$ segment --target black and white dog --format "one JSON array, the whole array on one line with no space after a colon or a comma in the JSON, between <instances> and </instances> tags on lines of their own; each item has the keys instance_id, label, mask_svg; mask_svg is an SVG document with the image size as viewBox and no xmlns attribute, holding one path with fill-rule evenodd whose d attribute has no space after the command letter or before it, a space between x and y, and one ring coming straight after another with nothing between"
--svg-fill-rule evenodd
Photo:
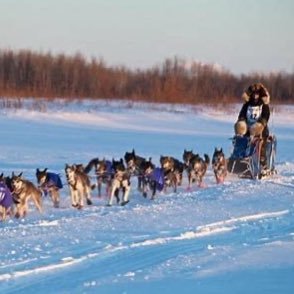
<instances>
[{"instance_id":1,"label":"black and white dog","mask_svg":"<svg viewBox=\"0 0 294 294\"><path fill-rule=\"evenodd\" d=\"M144 183L144 175L143 170L144 164L149 160L147 160L143 157L139 156L136 154L134 149L133 148L132 152L126 152L124 156L124 159L127 166L127 168L131 176L136 176L138 179L138 185L137 187L139 191L141 191L145 188L143 187ZM149 162L151 159L150 157Z\"/></svg>"},{"instance_id":2,"label":"black and white dog","mask_svg":"<svg viewBox=\"0 0 294 294\"><path fill-rule=\"evenodd\" d=\"M210 162L209 156L206 154L204 154L204 158L200 157L199 154L192 154L186 162L187 167L188 181L188 189L190 189L193 182L197 182L198 186L200 187L204 187L203 179L205 175Z\"/></svg>"},{"instance_id":3,"label":"black and white dog","mask_svg":"<svg viewBox=\"0 0 294 294\"><path fill-rule=\"evenodd\" d=\"M184 163L173 157L169 156L160 156L160 163L162 168L163 168L165 175L165 180L166 186L171 186L174 188L174 192L176 192L178 186L181 186L183 177L184 165Z\"/></svg>"}]
</instances>

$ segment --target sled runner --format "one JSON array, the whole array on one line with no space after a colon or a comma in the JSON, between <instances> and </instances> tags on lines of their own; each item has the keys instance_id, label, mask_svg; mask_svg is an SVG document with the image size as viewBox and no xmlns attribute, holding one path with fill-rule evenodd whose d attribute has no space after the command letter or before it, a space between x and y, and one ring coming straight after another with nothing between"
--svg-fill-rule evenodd
<instances>
[{"instance_id":1,"label":"sled runner","mask_svg":"<svg viewBox=\"0 0 294 294\"><path fill-rule=\"evenodd\" d=\"M271 135L264 139L266 141L265 152L266 164L264 165L261 164L261 151L263 139L259 138L252 138L245 136L235 136L232 141L233 145L233 151L231 155L228 160L228 170L229 172L237 175L242 178L259 179L270 176L276 173L275 166L275 158L276 154L277 142L275 135Z\"/></svg>"}]
</instances>

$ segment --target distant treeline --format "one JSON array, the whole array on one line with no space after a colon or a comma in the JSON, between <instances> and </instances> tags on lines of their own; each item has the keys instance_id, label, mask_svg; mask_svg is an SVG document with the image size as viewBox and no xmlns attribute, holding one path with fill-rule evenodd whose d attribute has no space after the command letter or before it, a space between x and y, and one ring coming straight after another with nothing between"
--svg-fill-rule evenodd
<instances>
[{"instance_id":1,"label":"distant treeline","mask_svg":"<svg viewBox=\"0 0 294 294\"><path fill-rule=\"evenodd\" d=\"M202 103L217 103L240 102L240 97L244 89L252 82L262 82L269 89L273 102L282 103L294 103L294 73L279 72L266 74L255 73L237 76L225 70L221 70L213 65L196 62L188 64L185 60L177 58L167 59L160 65L147 69L132 70L122 66L114 67L107 66L103 60L92 59L88 60L80 54L69 56L63 54L55 55L48 53L38 53L27 50L16 51L8 50L0 50L0 97L41 97L88 98L123 98L140 101L179 103L189 103L193 104Z\"/></svg>"}]
</instances>

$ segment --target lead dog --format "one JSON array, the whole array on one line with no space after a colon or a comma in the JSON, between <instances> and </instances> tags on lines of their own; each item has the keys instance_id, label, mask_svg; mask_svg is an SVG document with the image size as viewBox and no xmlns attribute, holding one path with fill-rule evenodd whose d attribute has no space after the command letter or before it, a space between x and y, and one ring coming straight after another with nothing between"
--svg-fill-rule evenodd
<instances>
[{"instance_id":1,"label":"lead dog","mask_svg":"<svg viewBox=\"0 0 294 294\"><path fill-rule=\"evenodd\" d=\"M40 188L44 193L46 196L48 192L52 200L54 208L58 208L59 207L60 199L59 190L63 188L63 185L59 175L55 173L50 172L46 171L49 169L45 168L43 171L38 168L36 170L36 176L38 184Z\"/></svg>"},{"instance_id":2,"label":"lead dog","mask_svg":"<svg viewBox=\"0 0 294 294\"><path fill-rule=\"evenodd\" d=\"M24 217L27 215L28 209L28 203L30 199L32 199L36 207L41 214L43 210L42 207L42 201L41 197L42 193L33 183L27 180L22 178L22 174L21 172L18 176L13 173L12 174L11 184L12 188L14 201L16 204L16 210L15 217L19 218L20 217Z\"/></svg>"},{"instance_id":3,"label":"lead dog","mask_svg":"<svg viewBox=\"0 0 294 294\"><path fill-rule=\"evenodd\" d=\"M212 159L212 166L215 176L217 184L223 183L227 174L227 161L226 159L223 151L222 148L220 149L215 148Z\"/></svg>"},{"instance_id":4,"label":"lead dog","mask_svg":"<svg viewBox=\"0 0 294 294\"><path fill-rule=\"evenodd\" d=\"M86 198L87 204L90 205L92 204L91 197L91 190L96 186L91 186L89 177L88 176L80 167L80 166L74 164L72 165L65 164L65 172L70 191L71 201L73 207L80 209L84 206L84 198Z\"/></svg>"}]
</instances>

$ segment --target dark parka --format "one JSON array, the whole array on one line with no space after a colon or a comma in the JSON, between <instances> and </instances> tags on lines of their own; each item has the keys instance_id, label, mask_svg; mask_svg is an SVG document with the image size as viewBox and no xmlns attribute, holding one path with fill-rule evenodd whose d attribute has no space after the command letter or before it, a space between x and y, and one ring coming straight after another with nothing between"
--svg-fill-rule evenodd
<instances>
[{"instance_id":1,"label":"dark parka","mask_svg":"<svg viewBox=\"0 0 294 294\"><path fill-rule=\"evenodd\" d=\"M245 121L249 127L257 122L261 123L264 127L262 135L264 137L269 136L268 123L270 115L270 107L269 109L270 96L266 88L260 83L257 84L254 84L248 87L248 89L243 93L242 97L245 101L242 107L238 117L238 121ZM247 134L249 136L249 130ZM257 98L253 98L256 96Z\"/></svg>"}]
</instances>

